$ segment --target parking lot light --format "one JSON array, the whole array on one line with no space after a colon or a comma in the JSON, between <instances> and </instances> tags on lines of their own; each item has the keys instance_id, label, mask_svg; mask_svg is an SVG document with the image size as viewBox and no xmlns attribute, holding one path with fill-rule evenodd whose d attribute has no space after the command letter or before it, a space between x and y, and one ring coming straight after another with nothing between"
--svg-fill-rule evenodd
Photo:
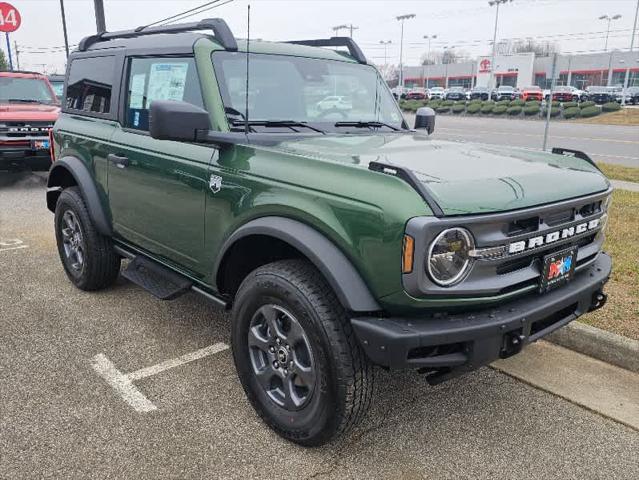
<instances>
[{"instance_id":1,"label":"parking lot light","mask_svg":"<svg viewBox=\"0 0 639 480\"><path fill-rule=\"evenodd\" d=\"M400 73L399 84L403 90L404 85L403 62L403 44L404 24L405 20L411 19L417 16L414 14L406 14L395 17L397 18L395 19L401 23L400 50L399 69Z\"/></svg>"},{"instance_id":2,"label":"parking lot light","mask_svg":"<svg viewBox=\"0 0 639 480\"><path fill-rule=\"evenodd\" d=\"M426 61L430 61L431 45L431 40L437 38L437 35L424 35L423 38L427 40L428 40L428 49L427 54ZM424 82L424 88L428 88L428 74L427 72L426 77L426 78ZM424 76L424 63L422 66L422 80Z\"/></svg>"},{"instance_id":3,"label":"parking lot light","mask_svg":"<svg viewBox=\"0 0 639 480\"><path fill-rule=\"evenodd\" d=\"M384 46L384 65L386 65L388 64L387 59L387 49L388 45L392 44L392 41L390 40L385 41L381 39L379 43Z\"/></svg>"},{"instance_id":4,"label":"parking lot light","mask_svg":"<svg viewBox=\"0 0 639 480\"><path fill-rule=\"evenodd\" d=\"M499 5L514 1L512 0L489 0L488 2L489 6L496 6L496 11L494 27L494 32L492 46L492 53L490 73L488 87L492 96L492 92L494 77L494 68L496 48L496 41L498 20L499 10Z\"/></svg>"},{"instance_id":5,"label":"parking lot light","mask_svg":"<svg viewBox=\"0 0 639 480\"><path fill-rule=\"evenodd\" d=\"M607 15L603 15L597 18L601 20L607 21L607 29L605 39L605 44L604 51L607 51L609 33L610 31L611 22L614 20L617 20L623 17L621 16L623 15L618 14L611 16Z\"/></svg>"}]
</instances>

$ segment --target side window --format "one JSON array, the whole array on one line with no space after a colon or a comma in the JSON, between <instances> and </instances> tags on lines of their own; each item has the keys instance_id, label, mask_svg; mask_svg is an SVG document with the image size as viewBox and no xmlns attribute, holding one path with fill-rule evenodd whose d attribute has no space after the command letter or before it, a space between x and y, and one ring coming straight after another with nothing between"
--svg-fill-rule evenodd
<instances>
[{"instance_id":1,"label":"side window","mask_svg":"<svg viewBox=\"0 0 639 480\"><path fill-rule=\"evenodd\" d=\"M66 108L80 111L106 114L111 111L111 94L114 78L115 58L111 56L80 58L72 61L69 72L66 101L65 102Z\"/></svg>"},{"instance_id":2,"label":"side window","mask_svg":"<svg viewBox=\"0 0 639 480\"><path fill-rule=\"evenodd\" d=\"M198 78L194 60L190 58L175 58L131 58L129 61L126 108L125 113L125 127L146 131L149 127L149 110L151 103L155 100L171 100L184 101L203 108L203 102Z\"/></svg>"}]
</instances>

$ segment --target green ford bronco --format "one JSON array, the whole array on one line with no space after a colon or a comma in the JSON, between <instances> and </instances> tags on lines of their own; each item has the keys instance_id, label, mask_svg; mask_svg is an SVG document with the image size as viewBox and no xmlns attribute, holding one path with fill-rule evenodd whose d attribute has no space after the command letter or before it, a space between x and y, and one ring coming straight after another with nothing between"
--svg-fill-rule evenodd
<instances>
[{"instance_id":1,"label":"green ford bronco","mask_svg":"<svg viewBox=\"0 0 639 480\"><path fill-rule=\"evenodd\" d=\"M62 112L53 130L53 164L48 178L47 207L54 213L57 245L66 274L76 287L89 291L109 287L119 276L122 258L128 261L121 275L164 300L193 290L232 312L232 351L240 382L261 419L283 437L304 445L321 445L349 429L363 417L371 402L375 368L419 370L432 385L519 352L521 348L606 303L602 289L611 272L611 258L601 251L611 193L609 182L584 153L557 148L551 153L432 139L435 118L431 109L418 110L414 128L408 127L386 83L350 38L281 42L237 41L224 21L213 19L193 23L100 34L85 38L68 60Z\"/></svg>"}]
</instances>

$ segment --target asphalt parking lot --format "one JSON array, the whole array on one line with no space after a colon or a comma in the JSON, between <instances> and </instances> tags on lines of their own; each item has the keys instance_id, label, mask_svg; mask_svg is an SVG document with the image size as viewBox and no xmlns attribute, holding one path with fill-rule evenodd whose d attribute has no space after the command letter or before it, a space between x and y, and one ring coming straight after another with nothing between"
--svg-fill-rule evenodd
<instances>
[{"instance_id":1,"label":"asphalt parking lot","mask_svg":"<svg viewBox=\"0 0 639 480\"><path fill-rule=\"evenodd\" d=\"M633 126L583 124L561 121L552 121L550 125L548 147L561 147L582 150L592 157L595 161L635 167L639 167L639 127ZM545 122L541 121L474 117L461 117L449 115L437 115L434 138L450 140L464 140L475 142L538 149L542 149ZM414 114L404 114L410 126L414 125Z\"/></svg>"},{"instance_id":2,"label":"asphalt parking lot","mask_svg":"<svg viewBox=\"0 0 639 480\"><path fill-rule=\"evenodd\" d=\"M399 479L444 478L639 478L639 432L488 368L432 388L417 373L378 374L378 390L372 410L362 426L334 444L318 449L304 449L282 440L263 425L246 400L234 371L230 350L223 348L229 339L229 318L199 296L187 295L171 302L162 302L121 278L115 287L95 294L78 291L68 282L58 259L52 225L54 216L45 209L43 177L26 173L13 175L0 173L0 422L0 478L388 478ZM139 410L95 369L97 355L123 375L135 371L124 391L139 393L154 409Z\"/></svg>"}]
</instances>

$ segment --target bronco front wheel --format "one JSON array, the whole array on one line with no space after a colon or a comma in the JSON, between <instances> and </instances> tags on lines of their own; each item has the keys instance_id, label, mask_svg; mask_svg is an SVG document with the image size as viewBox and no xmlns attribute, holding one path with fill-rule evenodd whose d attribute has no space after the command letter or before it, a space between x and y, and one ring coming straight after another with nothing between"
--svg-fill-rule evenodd
<instances>
[{"instance_id":1,"label":"bronco front wheel","mask_svg":"<svg viewBox=\"0 0 639 480\"><path fill-rule=\"evenodd\" d=\"M365 414L370 404L373 388L373 367L358 344L346 313L330 287L319 272L308 262L300 260L286 260L272 263L259 268L249 274L240 287L234 302L232 336L233 355L240 380L249 400L262 419L282 437L303 445L312 446L324 444L354 426Z\"/></svg>"}]
</instances>

